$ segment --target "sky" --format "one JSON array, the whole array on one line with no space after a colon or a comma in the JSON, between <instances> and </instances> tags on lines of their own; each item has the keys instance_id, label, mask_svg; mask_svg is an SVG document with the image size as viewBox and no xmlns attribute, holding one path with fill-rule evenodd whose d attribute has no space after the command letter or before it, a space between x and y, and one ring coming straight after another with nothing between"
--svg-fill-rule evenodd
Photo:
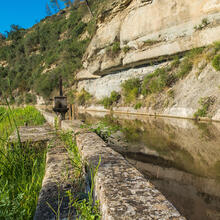
<instances>
[{"instance_id":1,"label":"sky","mask_svg":"<svg viewBox=\"0 0 220 220\"><path fill-rule=\"evenodd\" d=\"M0 33L6 34L5 33L5 31L9 31L10 29L11 24L19 25L20 26L26 29L27 28L31 27L42 19L46 16L46 4L49 3L49 0L0 0Z\"/></svg>"}]
</instances>

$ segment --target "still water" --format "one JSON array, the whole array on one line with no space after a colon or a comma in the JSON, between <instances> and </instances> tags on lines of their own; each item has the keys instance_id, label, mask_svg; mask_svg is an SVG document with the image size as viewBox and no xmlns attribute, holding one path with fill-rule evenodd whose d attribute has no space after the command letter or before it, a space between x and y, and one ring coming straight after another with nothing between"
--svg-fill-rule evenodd
<instances>
[{"instance_id":1,"label":"still water","mask_svg":"<svg viewBox=\"0 0 220 220\"><path fill-rule=\"evenodd\" d=\"M105 113L91 112L89 113L79 114L79 118L89 124L93 125L100 121L113 128L110 137L106 140L111 147L120 153L160 190L173 205L189 220L220 220L220 123L213 123L197 122L190 120L180 119L158 118L141 116L123 115L105 115Z\"/></svg>"}]
</instances>

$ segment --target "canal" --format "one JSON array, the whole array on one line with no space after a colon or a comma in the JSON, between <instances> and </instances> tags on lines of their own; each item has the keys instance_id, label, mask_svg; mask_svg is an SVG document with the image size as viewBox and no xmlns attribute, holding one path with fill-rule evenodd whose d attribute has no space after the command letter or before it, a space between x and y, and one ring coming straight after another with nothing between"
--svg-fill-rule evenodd
<instances>
[{"instance_id":1,"label":"canal","mask_svg":"<svg viewBox=\"0 0 220 220\"><path fill-rule=\"evenodd\" d=\"M220 220L220 123L196 122L192 120L167 118L157 118L144 116L124 115L109 115L105 113L96 112L79 114L79 118L96 130L97 133L105 139L109 146L121 154L164 194L169 201L189 220Z\"/></svg>"}]
</instances>

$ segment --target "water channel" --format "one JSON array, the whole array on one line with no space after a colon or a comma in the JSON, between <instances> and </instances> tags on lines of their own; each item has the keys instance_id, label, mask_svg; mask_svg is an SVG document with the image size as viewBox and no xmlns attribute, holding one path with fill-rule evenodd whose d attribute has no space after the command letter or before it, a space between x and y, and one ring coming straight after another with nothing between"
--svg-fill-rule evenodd
<instances>
[{"instance_id":1,"label":"water channel","mask_svg":"<svg viewBox=\"0 0 220 220\"><path fill-rule=\"evenodd\" d=\"M89 124L94 125L98 122L112 128L110 137L106 137L109 146L120 153L160 190L173 205L189 220L220 220L220 123L196 122L192 120L165 118L157 118L144 116L124 115L106 115L106 113L96 112L79 114L79 118ZM101 126L99 130L106 129Z\"/></svg>"}]
</instances>

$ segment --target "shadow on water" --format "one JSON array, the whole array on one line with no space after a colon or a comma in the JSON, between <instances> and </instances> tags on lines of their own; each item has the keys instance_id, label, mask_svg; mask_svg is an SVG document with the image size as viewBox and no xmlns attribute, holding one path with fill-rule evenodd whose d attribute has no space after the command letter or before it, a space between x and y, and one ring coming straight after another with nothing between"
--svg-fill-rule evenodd
<instances>
[{"instance_id":1,"label":"shadow on water","mask_svg":"<svg viewBox=\"0 0 220 220\"><path fill-rule=\"evenodd\" d=\"M201 123L183 119L156 118L143 116L119 115L105 115L102 113L94 112L79 115L79 117L89 124L94 124L102 122L105 126L117 128L112 130L114 131L107 140L109 146L121 154L161 191L187 219L198 220L220 220L220 124L212 123Z\"/></svg>"}]
</instances>

